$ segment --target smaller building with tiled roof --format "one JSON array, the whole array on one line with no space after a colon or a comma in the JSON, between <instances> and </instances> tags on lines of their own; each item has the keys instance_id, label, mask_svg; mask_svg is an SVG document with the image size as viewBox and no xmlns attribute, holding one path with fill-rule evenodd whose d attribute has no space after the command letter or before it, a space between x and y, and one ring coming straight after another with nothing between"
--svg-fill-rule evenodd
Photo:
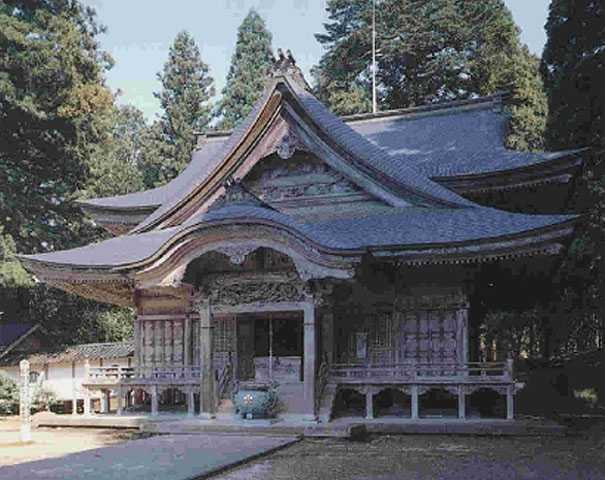
<instances>
[{"instance_id":1,"label":"smaller building with tiled roof","mask_svg":"<svg viewBox=\"0 0 605 480\"><path fill-rule=\"evenodd\" d=\"M116 397L109 392L95 392L89 393L82 385L86 383L92 371L96 369L112 370L127 369L131 366L134 353L134 346L132 341L108 343L98 343L82 344L59 348L50 346L35 340L35 332L29 336L30 342L23 341L20 349L16 347L0 357L0 373L5 375L17 382L19 381L19 362L24 359L30 362L30 389L34 396L37 389L43 388L52 391L55 395L60 407L60 411L71 413L84 410L84 402L90 402L91 408L101 410L101 402L111 402L111 398Z\"/></svg>"}]
</instances>

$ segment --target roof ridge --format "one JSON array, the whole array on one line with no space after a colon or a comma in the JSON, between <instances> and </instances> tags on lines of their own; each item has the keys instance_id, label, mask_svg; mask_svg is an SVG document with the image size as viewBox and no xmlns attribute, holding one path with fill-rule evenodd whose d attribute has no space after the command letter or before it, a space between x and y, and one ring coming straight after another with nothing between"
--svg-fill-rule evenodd
<instances>
[{"instance_id":1,"label":"roof ridge","mask_svg":"<svg viewBox=\"0 0 605 480\"><path fill-rule=\"evenodd\" d=\"M337 116L346 123L395 117L404 117L411 118L437 115L441 115L447 113L459 113L483 108L496 107L500 109L503 103L510 94L509 92L497 92L493 94L469 99L462 99L446 101L403 108L386 110L375 113L371 112L348 115ZM198 131L193 133L199 137L212 138L227 138L232 134L232 130L211 130L207 131Z\"/></svg>"},{"instance_id":2,"label":"roof ridge","mask_svg":"<svg viewBox=\"0 0 605 480\"><path fill-rule=\"evenodd\" d=\"M397 109L387 110L375 113L372 112L341 116L341 119L347 123L361 121L395 117L402 117L411 118L438 115L442 115L446 113L457 113L485 108L492 108L496 107L501 110L504 100L509 96L509 92L497 92L490 95L475 98L454 100Z\"/></svg>"}]
</instances>

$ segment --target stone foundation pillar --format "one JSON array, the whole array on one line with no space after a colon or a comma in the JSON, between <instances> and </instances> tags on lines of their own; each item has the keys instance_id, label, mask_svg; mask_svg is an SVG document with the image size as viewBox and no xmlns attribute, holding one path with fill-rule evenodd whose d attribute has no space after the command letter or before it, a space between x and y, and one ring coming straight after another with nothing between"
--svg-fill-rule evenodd
<instances>
[{"instance_id":1,"label":"stone foundation pillar","mask_svg":"<svg viewBox=\"0 0 605 480\"><path fill-rule=\"evenodd\" d=\"M100 407L100 413L105 414L109 412L109 402L108 395L106 390L102 390L101 392Z\"/></svg>"},{"instance_id":2,"label":"stone foundation pillar","mask_svg":"<svg viewBox=\"0 0 605 480\"><path fill-rule=\"evenodd\" d=\"M412 387L411 385L411 419L418 419L419 417L419 394L418 387L417 385L413 385Z\"/></svg>"},{"instance_id":3,"label":"stone foundation pillar","mask_svg":"<svg viewBox=\"0 0 605 480\"><path fill-rule=\"evenodd\" d=\"M186 393L187 401L187 415L190 417L194 416L195 410L195 399L193 390Z\"/></svg>"},{"instance_id":4,"label":"stone foundation pillar","mask_svg":"<svg viewBox=\"0 0 605 480\"><path fill-rule=\"evenodd\" d=\"M158 414L158 389L155 385L151 387L151 416L157 416Z\"/></svg>"},{"instance_id":5,"label":"stone foundation pillar","mask_svg":"<svg viewBox=\"0 0 605 480\"><path fill-rule=\"evenodd\" d=\"M316 420L315 403L315 378L316 372L317 340L315 306L311 300L304 308L304 392L305 414L309 420Z\"/></svg>"},{"instance_id":6,"label":"stone foundation pillar","mask_svg":"<svg viewBox=\"0 0 605 480\"><path fill-rule=\"evenodd\" d=\"M124 403L124 398L125 394L120 387L117 391L117 415L119 416L123 415Z\"/></svg>"},{"instance_id":7,"label":"stone foundation pillar","mask_svg":"<svg viewBox=\"0 0 605 480\"><path fill-rule=\"evenodd\" d=\"M20 441L24 443L31 441L31 402L29 384L29 380L30 368L28 360L23 360L19 363L20 371Z\"/></svg>"},{"instance_id":8,"label":"stone foundation pillar","mask_svg":"<svg viewBox=\"0 0 605 480\"><path fill-rule=\"evenodd\" d=\"M208 299L204 299L198 303L198 307L200 323L200 357L201 363L200 394L200 416L208 419L215 418L216 410L215 387L215 375L213 365L213 353L212 349L213 343L213 337L212 316Z\"/></svg>"},{"instance_id":9,"label":"stone foundation pillar","mask_svg":"<svg viewBox=\"0 0 605 480\"><path fill-rule=\"evenodd\" d=\"M367 388L365 393L366 401L366 419L370 419L368 420L374 419L374 410L373 399L374 393L372 388Z\"/></svg>"},{"instance_id":10,"label":"stone foundation pillar","mask_svg":"<svg viewBox=\"0 0 605 480\"><path fill-rule=\"evenodd\" d=\"M466 394L465 387L463 386L459 386L458 389L458 418L463 419L467 418L466 417Z\"/></svg>"},{"instance_id":11,"label":"stone foundation pillar","mask_svg":"<svg viewBox=\"0 0 605 480\"><path fill-rule=\"evenodd\" d=\"M514 386L512 385L508 387L507 388L506 395L507 417L508 420L513 420L514 418Z\"/></svg>"}]
</instances>

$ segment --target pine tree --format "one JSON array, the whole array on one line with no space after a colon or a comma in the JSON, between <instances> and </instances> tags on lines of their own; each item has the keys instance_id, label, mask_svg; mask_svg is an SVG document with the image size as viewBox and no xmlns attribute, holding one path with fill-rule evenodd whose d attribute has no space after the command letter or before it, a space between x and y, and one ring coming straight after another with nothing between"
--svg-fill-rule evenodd
<instances>
[{"instance_id":1,"label":"pine tree","mask_svg":"<svg viewBox=\"0 0 605 480\"><path fill-rule=\"evenodd\" d=\"M574 206L577 211L585 214L585 221L577 231L559 274L562 288L559 310L568 313L560 321L573 325L590 339L592 348L596 345L604 348L605 328L605 211L605 84L605 6L603 2L587 0L553 0L550 6L549 18L546 25L547 39L541 66L549 102L547 145L552 149L563 149L581 147L591 147L591 151L583 156L585 161L583 174L577 185Z\"/></svg>"},{"instance_id":2,"label":"pine tree","mask_svg":"<svg viewBox=\"0 0 605 480\"><path fill-rule=\"evenodd\" d=\"M548 123L548 142L551 147L557 149L584 146L595 146L599 149L605 147L605 56L605 6L603 2L586 0L555 0L551 3L549 17L546 25L547 41L542 58L542 71L549 100L550 113Z\"/></svg>"},{"instance_id":3,"label":"pine tree","mask_svg":"<svg viewBox=\"0 0 605 480\"><path fill-rule=\"evenodd\" d=\"M214 93L213 80L209 74L209 68L202 60L200 52L191 35L184 31L178 34L169 52L169 57L158 77L162 85L162 91L154 94L160 101L164 113L155 129L151 130L152 140L159 148L156 154L143 160L158 175L152 181L156 185L165 183L179 174L189 162L196 140L196 132L203 131L209 123L211 111L209 102Z\"/></svg>"},{"instance_id":4,"label":"pine tree","mask_svg":"<svg viewBox=\"0 0 605 480\"><path fill-rule=\"evenodd\" d=\"M380 0L377 11L378 84L380 104L383 109L403 108L428 103L490 94L500 90L512 90L512 127L509 146L540 149L545 119L545 100L537 64L520 44L518 30L509 11L501 0L488 0L481 2L467 2L456 0ZM328 0L329 22L324 25L326 33L315 36L327 51L320 61L322 83L319 88L321 98L338 113L351 113L341 111L343 92L350 92L354 98L359 98L358 89L370 93L371 69L371 2L363 0ZM360 108L370 102L356 102Z\"/></svg>"},{"instance_id":5,"label":"pine tree","mask_svg":"<svg viewBox=\"0 0 605 480\"><path fill-rule=\"evenodd\" d=\"M141 153L142 143L146 129L145 119L141 111L129 105L114 108L109 118L111 126L110 134L106 141L95 149L90 158L90 173L86 186L79 194L83 198L106 197L125 194L145 190L144 178L141 166Z\"/></svg>"},{"instance_id":6,"label":"pine tree","mask_svg":"<svg viewBox=\"0 0 605 480\"><path fill-rule=\"evenodd\" d=\"M80 339L73 334L85 316L114 310L34 282L17 261L15 253L31 253L78 246L99 238L99 230L92 225L73 202L87 186L96 166L95 155L112 137L111 127L114 97L104 83L103 76L112 64L111 58L99 48L97 37L105 29L97 24L94 10L86 7L76 0L2 0L0 5L0 309L7 320L43 323L50 335L60 343L74 343Z\"/></svg>"},{"instance_id":7,"label":"pine tree","mask_svg":"<svg viewBox=\"0 0 605 480\"><path fill-rule=\"evenodd\" d=\"M216 112L220 117L219 128L224 129L231 129L249 113L254 103L263 92L268 72L272 64L272 55L271 48L272 34L267 30L264 20L255 10L251 10L246 17L239 28L235 51L227 78L226 85L222 93L222 99Z\"/></svg>"}]
</instances>

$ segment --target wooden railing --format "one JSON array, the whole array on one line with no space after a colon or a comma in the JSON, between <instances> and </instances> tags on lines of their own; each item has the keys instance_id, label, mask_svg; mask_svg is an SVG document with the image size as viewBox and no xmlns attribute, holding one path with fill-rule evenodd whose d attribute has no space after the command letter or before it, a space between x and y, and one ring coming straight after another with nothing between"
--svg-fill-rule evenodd
<instances>
[{"instance_id":1,"label":"wooden railing","mask_svg":"<svg viewBox=\"0 0 605 480\"><path fill-rule=\"evenodd\" d=\"M330 369L330 380L341 383L351 383L369 381L409 383L427 381L441 381L445 383L461 380L470 382L497 381L512 382L514 377L512 360L504 362L472 362L461 364L410 363L406 364L375 365L355 364L335 364Z\"/></svg>"},{"instance_id":2,"label":"wooden railing","mask_svg":"<svg viewBox=\"0 0 605 480\"><path fill-rule=\"evenodd\" d=\"M117 367L91 367L89 371L89 377L92 381L128 379L138 378L149 379L165 379L169 380L174 379L195 379L200 377L200 367L195 366L145 367L125 367L119 366Z\"/></svg>"}]
</instances>

